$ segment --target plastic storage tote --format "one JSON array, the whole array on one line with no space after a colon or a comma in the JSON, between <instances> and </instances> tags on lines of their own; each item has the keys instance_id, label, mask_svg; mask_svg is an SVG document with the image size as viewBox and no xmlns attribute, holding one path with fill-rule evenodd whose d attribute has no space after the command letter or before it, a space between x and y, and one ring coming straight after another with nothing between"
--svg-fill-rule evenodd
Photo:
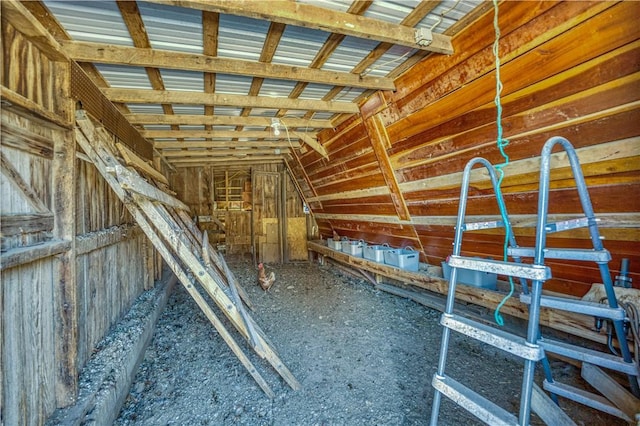
<instances>
[{"instance_id":1,"label":"plastic storage tote","mask_svg":"<svg viewBox=\"0 0 640 426\"><path fill-rule=\"evenodd\" d=\"M380 263L384 263L384 254L386 251L393 250L387 243L380 245L368 245L364 247L363 251L363 255L365 259L371 260Z\"/></svg>"},{"instance_id":2,"label":"plastic storage tote","mask_svg":"<svg viewBox=\"0 0 640 426\"><path fill-rule=\"evenodd\" d=\"M496 290L497 286L497 274L493 273L471 270L462 268L458 268L457 282L460 283L470 285L476 287L484 288L492 290ZM442 267L443 275L446 280L450 279L451 268L446 261L442 261Z\"/></svg>"},{"instance_id":3,"label":"plastic storage tote","mask_svg":"<svg viewBox=\"0 0 640 426\"><path fill-rule=\"evenodd\" d=\"M341 251L350 255L357 257L363 257L363 249L365 245L364 240L342 240Z\"/></svg>"},{"instance_id":4,"label":"plastic storage tote","mask_svg":"<svg viewBox=\"0 0 640 426\"><path fill-rule=\"evenodd\" d=\"M337 241L333 239L328 239L327 242L328 247L332 249L340 251L342 247L342 241Z\"/></svg>"},{"instance_id":5,"label":"plastic storage tote","mask_svg":"<svg viewBox=\"0 0 640 426\"><path fill-rule=\"evenodd\" d=\"M393 266L409 271L417 272L419 268L419 254L411 246L400 249L395 249L384 252L384 263Z\"/></svg>"}]
</instances>

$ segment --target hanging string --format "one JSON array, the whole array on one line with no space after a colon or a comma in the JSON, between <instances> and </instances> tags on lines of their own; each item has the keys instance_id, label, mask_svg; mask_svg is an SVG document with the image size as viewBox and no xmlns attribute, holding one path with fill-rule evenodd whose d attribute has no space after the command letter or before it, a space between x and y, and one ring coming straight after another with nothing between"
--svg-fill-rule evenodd
<instances>
[{"instance_id":1,"label":"hanging string","mask_svg":"<svg viewBox=\"0 0 640 426\"><path fill-rule=\"evenodd\" d=\"M493 0L494 10L494 20L493 20L495 35L495 39L493 45L493 52L495 59L496 87L496 94L494 100L496 106L497 142L497 146L500 152L505 161L495 166L499 176L497 184L496 193L501 216L505 229L505 237L503 247L503 260L507 262L508 256L508 248L510 237L512 232L510 223L506 213L506 209L501 190L501 186L504 176L504 172L503 168L509 164L509 158L504 149L508 145L509 141L503 138L502 117L501 95L503 87L500 75L500 65L499 48L500 30L498 20L498 4L497 0ZM503 326L504 320L500 311L509 298L513 296L515 289L513 278L509 275L510 291L497 306L494 313L495 320L498 325Z\"/></svg>"}]
</instances>

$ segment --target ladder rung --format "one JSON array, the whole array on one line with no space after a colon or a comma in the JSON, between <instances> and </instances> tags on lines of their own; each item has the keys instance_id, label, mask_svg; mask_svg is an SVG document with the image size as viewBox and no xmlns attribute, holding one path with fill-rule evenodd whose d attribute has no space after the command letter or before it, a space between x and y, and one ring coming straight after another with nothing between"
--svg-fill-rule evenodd
<instances>
[{"instance_id":1,"label":"ladder rung","mask_svg":"<svg viewBox=\"0 0 640 426\"><path fill-rule=\"evenodd\" d=\"M586 216L581 218L573 219L551 223L546 224L545 229L547 233L559 232L569 230L580 228L584 228L589 226L589 220ZM597 221L599 219L594 219Z\"/></svg>"},{"instance_id":2,"label":"ladder rung","mask_svg":"<svg viewBox=\"0 0 640 426\"><path fill-rule=\"evenodd\" d=\"M515 416L496 404L458 382L447 376L439 376L436 374L433 378L432 383L433 387L475 416L486 423L492 425L517 425L518 421Z\"/></svg>"},{"instance_id":3,"label":"ladder rung","mask_svg":"<svg viewBox=\"0 0 640 426\"><path fill-rule=\"evenodd\" d=\"M615 355L581 347L558 341L542 338L537 342L545 351L564 356L577 360L609 369L633 376L638 376L638 366L634 363L625 362L622 358Z\"/></svg>"},{"instance_id":4,"label":"ladder rung","mask_svg":"<svg viewBox=\"0 0 640 426\"><path fill-rule=\"evenodd\" d=\"M553 248L552 248L544 248L543 253L545 259L560 259L582 261L607 262L611 261L611 256L608 250L604 249L600 250L588 249ZM535 249L531 247L508 247L508 256L532 258L535 257Z\"/></svg>"},{"instance_id":5,"label":"ladder rung","mask_svg":"<svg viewBox=\"0 0 640 426\"><path fill-rule=\"evenodd\" d=\"M550 268L543 265L535 265L513 262L509 262L486 259L463 257L455 255L450 255L448 263L451 268L461 268L504 275L518 277L538 281L545 281L552 277Z\"/></svg>"},{"instance_id":6,"label":"ladder rung","mask_svg":"<svg viewBox=\"0 0 640 426\"><path fill-rule=\"evenodd\" d=\"M544 352L539 345L526 342L524 338L487 325L476 322L458 315L444 313L441 317L440 321L441 325L502 350L513 354L521 358L536 361L544 358Z\"/></svg>"},{"instance_id":7,"label":"ladder rung","mask_svg":"<svg viewBox=\"0 0 640 426\"><path fill-rule=\"evenodd\" d=\"M628 416L604 397L566 384L555 382L551 383L544 379L543 388L547 391L603 412L607 413L625 420L625 421L630 422L631 420Z\"/></svg>"},{"instance_id":8,"label":"ladder rung","mask_svg":"<svg viewBox=\"0 0 640 426\"><path fill-rule=\"evenodd\" d=\"M489 229L504 227L504 222L501 220L497 220L495 221L473 222L463 224L463 231L471 231Z\"/></svg>"},{"instance_id":9,"label":"ladder rung","mask_svg":"<svg viewBox=\"0 0 640 426\"><path fill-rule=\"evenodd\" d=\"M620 307L616 308L612 308L604 304L580 300L549 296L541 296L540 303L542 307L550 308L592 316L600 318L607 318L616 321L626 319L626 313L624 309ZM531 304L531 294L520 294L520 300L522 303Z\"/></svg>"}]
</instances>

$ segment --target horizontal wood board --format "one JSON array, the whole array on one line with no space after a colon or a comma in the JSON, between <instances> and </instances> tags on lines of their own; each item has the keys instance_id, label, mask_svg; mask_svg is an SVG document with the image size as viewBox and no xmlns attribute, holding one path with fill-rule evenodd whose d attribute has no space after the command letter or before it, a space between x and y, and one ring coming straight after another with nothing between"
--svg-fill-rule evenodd
<instances>
[{"instance_id":1,"label":"horizontal wood board","mask_svg":"<svg viewBox=\"0 0 640 426\"><path fill-rule=\"evenodd\" d=\"M437 265L451 253L463 167L472 157L483 156L494 164L505 162L496 145L495 72L493 10L489 11L454 37L455 54L447 56L430 55L397 79L395 92L376 92L361 105L361 114L319 134L319 140L329 154L327 160L311 150L289 162L317 220L321 236L328 238L334 235L397 246L410 245L421 248L421 260ZM640 14L640 4L633 2L609 3L564 2L504 2L500 4L500 46L504 137L510 141L504 151L510 156L502 188L509 213L524 218L514 228L523 244L532 244L537 211L540 153L544 142L552 136L565 136L576 147L596 214L608 217L602 230L606 247L612 252L611 273L617 275L622 257L639 266L638 215L640 197L628 197L640 193L639 153L640 139L640 67L637 60L640 47L640 29L632 17ZM582 210L565 154L553 154L550 190L550 214L579 217ZM601 281L596 265L552 261L553 277L546 288L579 296L586 293L591 283ZM486 173L475 171L472 180L467 212L479 218L497 216L499 212ZM503 237L496 230L471 233L463 241L463 254L500 257ZM374 118L384 123L384 135L374 143L389 141L385 151L388 161L377 161L365 124ZM550 236L549 245L589 248L590 242L584 229ZM391 168L410 218L405 221L388 172ZM631 268L634 286L640 288L640 268ZM616 225L616 217L625 218Z\"/></svg>"}]
</instances>

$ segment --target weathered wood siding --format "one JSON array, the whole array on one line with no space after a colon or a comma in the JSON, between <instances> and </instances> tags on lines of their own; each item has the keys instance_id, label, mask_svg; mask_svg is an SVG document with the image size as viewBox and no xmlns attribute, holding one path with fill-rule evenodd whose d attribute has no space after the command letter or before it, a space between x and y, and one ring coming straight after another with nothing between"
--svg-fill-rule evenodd
<instances>
[{"instance_id":1,"label":"weathered wood siding","mask_svg":"<svg viewBox=\"0 0 640 426\"><path fill-rule=\"evenodd\" d=\"M127 310L133 301L148 285L154 274L149 257L153 255L144 235L134 222L130 214L100 175L94 165L78 159L76 163L76 254L75 258L78 306L78 362L81 366L89 359L95 346L100 340Z\"/></svg>"},{"instance_id":2,"label":"weathered wood siding","mask_svg":"<svg viewBox=\"0 0 640 426\"><path fill-rule=\"evenodd\" d=\"M399 246L410 245L422 251L422 260L437 265L451 253L463 166L473 157L483 156L495 165L504 162L496 146L495 74L493 13L492 9L453 38L455 55L430 55L396 80L396 92L377 92L361 105L362 115L343 122L338 128L320 133L320 140L329 153L329 161L309 150L290 163L325 238L330 237L334 231L343 236ZM640 2L501 2L500 7L501 40L500 45L504 137L510 141L505 151L510 157L502 187L520 246L533 245L539 175L539 158L544 141L553 136L564 136L576 146L596 213L602 219L601 230L613 258L610 264L615 275L623 257L631 259L633 284L640 288L640 236L638 214L640 210L639 111L639 29ZM582 212L567 163L561 155L552 161L550 214L576 216ZM585 293L591 282L600 282L597 266L550 260L554 277L545 288L580 295ZM471 188L467 214L482 217L497 217L498 211L491 187L480 173ZM502 234L495 232L466 233L462 249L468 255L502 257ZM551 235L547 245L559 247L590 247L587 232L579 231Z\"/></svg>"},{"instance_id":3,"label":"weathered wood siding","mask_svg":"<svg viewBox=\"0 0 640 426\"><path fill-rule=\"evenodd\" d=\"M278 164L265 164L244 168L225 169L218 166L205 166L181 167L169 174L171 187L177 192L177 196L189 207L194 215L214 216L225 224L225 235L220 237L217 233L219 227L212 222L200 223L201 228L207 229L211 243L224 243L227 254L240 255L252 255L252 241L258 261L275 262L307 259L306 243L307 239L307 216L304 212L302 200L289 174Z\"/></svg>"},{"instance_id":4,"label":"weathered wood siding","mask_svg":"<svg viewBox=\"0 0 640 426\"><path fill-rule=\"evenodd\" d=\"M2 225L2 274L0 280L0 326L2 338L0 342L0 370L3 420L7 424L40 424L57 406L56 396L57 368L61 363L56 354L56 318L60 313L60 307L56 305L56 283L58 259L50 256L32 261L28 257L14 267L6 269L7 257L25 247L34 246L43 246L53 241L54 215L52 211L52 195L53 185L51 174L54 140L64 137L64 132L30 123L28 118L3 109L2 114L2 174L0 182L0 221Z\"/></svg>"},{"instance_id":5,"label":"weathered wood siding","mask_svg":"<svg viewBox=\"0 0 640 426\"><path fill-rule=\"evenodd\" d=\"M72 403L77 395L78 373L95 349L96 344L128 309L135 297L151 284L156 274L152 251L124 208L103 182L92 165L77 158L72 129L74 103L69 94L70 79L69 64L49 52L42 52L2 16L2 101L0 200L1 247L0 260L0 403L1 421L8 425L41 425L56 408Z\"/></svg>"}]
</instances>

